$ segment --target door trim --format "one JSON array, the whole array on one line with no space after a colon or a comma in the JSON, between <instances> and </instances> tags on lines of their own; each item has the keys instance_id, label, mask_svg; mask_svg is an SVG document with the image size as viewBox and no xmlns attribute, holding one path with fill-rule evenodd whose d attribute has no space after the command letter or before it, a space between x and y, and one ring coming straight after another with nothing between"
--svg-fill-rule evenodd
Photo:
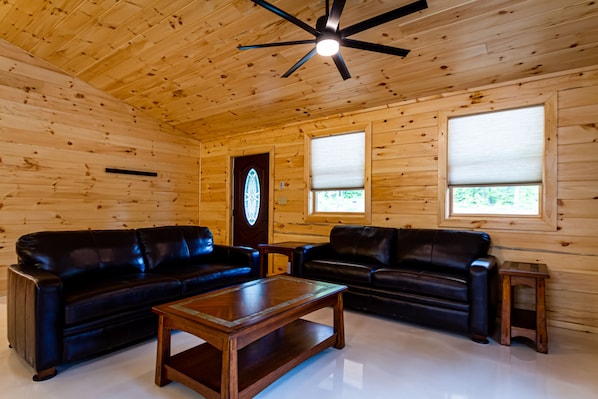
<instances>
[{"instance_id":1,"label":"door trim","mask_svg":"<svg viewBox=\"0 0 598 399\"><path fill-rule=\"evenodd\" d=\"M230 245L232 245L233 239L233 216L232 212L234 191L233 187L234 181L234 160L236 157L256 155L261 154L268 153L269 157L269 161L268 172L269 176L268 209L268 242L272 242L273 234L274 195L274 183L273 178L274 174L274 151L275 147L273 145L269 146L261 146L254 148L250 151L238 150L240 151L231 151L228 156L227 175L229 180L226 188L227 192L226 208L227 221L226 242Z\"/></svg>"}]
</instances>

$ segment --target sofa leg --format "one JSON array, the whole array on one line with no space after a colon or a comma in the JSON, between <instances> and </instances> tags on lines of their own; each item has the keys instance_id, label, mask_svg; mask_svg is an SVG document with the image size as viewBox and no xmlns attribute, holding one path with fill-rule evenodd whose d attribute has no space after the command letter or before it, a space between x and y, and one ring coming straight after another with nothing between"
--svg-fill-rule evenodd
<instances>
[{"instance_id":1,"label":"sofa leg","mask_svg":"<svg viewBox=\"0 0 598 399\"><path fill-rule=\"evenodd\" d=\"M475 335L471 337L471 340L477 343L482 344L488 344L489 342L490 341L486 338L488 337Z\"/></svg>"},{"instance_id":2,"label":"sofa leg","mask_svg":"<svg viewBox=\"0 0 598 399\"><path fill-rule=\"evenodd\" d=\"M44 381L56 376L57 372L56 368L52 367L44 370L38 370L36 374L33 377L33 381L39 382L40 381Z\"/></svg>"}]
</instances>

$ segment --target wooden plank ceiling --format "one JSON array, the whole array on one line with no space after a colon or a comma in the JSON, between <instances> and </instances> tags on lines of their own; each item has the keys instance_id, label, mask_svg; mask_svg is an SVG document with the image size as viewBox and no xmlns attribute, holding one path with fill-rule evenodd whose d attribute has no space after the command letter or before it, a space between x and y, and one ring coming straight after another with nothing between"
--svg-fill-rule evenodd
<instances>
[{"instance_id":1,"label":"wooden plank ceiling","mask_svg":"<svg viewBox=\"0 0 598 399\"><path fill-rule=\"evenodd\" d=\"M355 35L357 39L410 49L408 56L404 58L342 47L342 54L353 78L343 81L330 58L315 56L288 79L280 76L311 49L312 44L240 51L238 45L313 38L308 33L248 0L3 0L0 6L0 37L72 75L200 139L208 139L318 117L501 82L598 64L598 2L573 0L428 0L428 9ZM341 20L341 28L409 3L412 0L347 0ZM325 12L325 0L270 0L273 4L311 25Z\"/></svg>"}]
</instances>

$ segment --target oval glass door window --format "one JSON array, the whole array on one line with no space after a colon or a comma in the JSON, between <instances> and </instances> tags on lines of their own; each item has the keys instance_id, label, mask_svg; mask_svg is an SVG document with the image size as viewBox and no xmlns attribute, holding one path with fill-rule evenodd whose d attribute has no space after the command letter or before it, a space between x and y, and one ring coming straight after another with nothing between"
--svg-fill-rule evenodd
<instances>
[{"instance_id":1,"label":"oval glass door window","mask_svg":"<svg viewBox=\"0 0 598 399\"><path fill-rule=\"evenodd\" d=\"M258 175L255 169L251 167L246 177L244 189L244 211L247 222L252 226L256 223L259 215L260 203L260 184Z\"/></svg>"}]
</instances>

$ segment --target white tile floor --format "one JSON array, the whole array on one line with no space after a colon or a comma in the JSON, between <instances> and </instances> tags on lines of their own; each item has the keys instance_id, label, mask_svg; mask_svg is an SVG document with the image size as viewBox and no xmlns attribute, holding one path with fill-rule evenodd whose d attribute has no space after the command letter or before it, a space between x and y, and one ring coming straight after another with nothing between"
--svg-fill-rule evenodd
<instances>
[{"instance_id":1,"label":"white tile floor","mask_svg":"<svg viewBox=\"0 0 598 399\"><path fill-rule=\"evenodd\" d=\"M512 347L501 346L494 339L487 345L477 344L462 336L353 312L345 311L346 346L343 350L329 349L298 366L259 394L258 399L325 399L338 398L413 399L426 398L459 399L482 398L514 398L537 399L541 398L594 399L598 397L598 335L553 328L549 328L549 355L538 354L523 341L515 341ZM200 395L176 382L161 388L154 385L154 373L156 342L152 340L115 353L60 369L57 376L45 382L32 382L32 369L8 347L6 339L6 312L5 297L0 300L0 398L44 398L55 399L108 398L162 398L199 399ZM173 335L173 352L194 345L198 340L182 332ZM331 309L324 309L309 316L311 320L330 323Z\"/></svg>"}]
</instances>

